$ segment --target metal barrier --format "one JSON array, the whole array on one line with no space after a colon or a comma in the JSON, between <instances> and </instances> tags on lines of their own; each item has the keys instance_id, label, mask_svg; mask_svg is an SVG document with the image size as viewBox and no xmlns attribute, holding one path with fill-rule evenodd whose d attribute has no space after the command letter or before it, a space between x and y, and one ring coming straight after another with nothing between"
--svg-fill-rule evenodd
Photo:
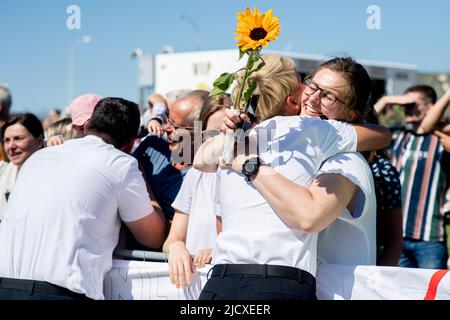
<instances>
[{"instance_id":1,"label":"metal barrier","mask_svg":"<svg viewBox=\"0 0 450 320\"><path fill-rule=\"evenodd\" d=\"M129 260L147 261L154 262L167 262L168 260L168 255L162 252L150 251L132 250L118 249L113 252L114 257L117 258Z\"/></svg>"}]
</instances>

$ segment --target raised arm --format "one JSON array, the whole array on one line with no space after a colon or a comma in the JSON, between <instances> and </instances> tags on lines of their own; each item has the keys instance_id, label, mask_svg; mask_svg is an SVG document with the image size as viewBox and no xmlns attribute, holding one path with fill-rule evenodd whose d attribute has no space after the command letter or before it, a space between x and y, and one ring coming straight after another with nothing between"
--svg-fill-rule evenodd
<instances>
[{"instance_id":1,"label":"raised arm","mask_svg":"<svg viewBox=\"0 0 450 320\"><path fill-rule=\"evenodd\" d=\"M427 133L432 131L436 126L442 118L446 110L450 103L450 88L444 94L434 105L427 113L423 120L421 122L419 129L419 133Z\"/></svg>"},{"instance_id":2,"label":"raised arm","mask_svg":"<svg viewBox=\"0 0 450 320\"><path fill-rule=\"evenodd\" d=\"M395 104L402 105L408 104L416 102L415 101L415 100L409 96L403 95L399 96L384 96L379 99L375 104L374 106L374 110L378 113L382 112L388 104L389 105Z\"/></svg>"}]
</instances>

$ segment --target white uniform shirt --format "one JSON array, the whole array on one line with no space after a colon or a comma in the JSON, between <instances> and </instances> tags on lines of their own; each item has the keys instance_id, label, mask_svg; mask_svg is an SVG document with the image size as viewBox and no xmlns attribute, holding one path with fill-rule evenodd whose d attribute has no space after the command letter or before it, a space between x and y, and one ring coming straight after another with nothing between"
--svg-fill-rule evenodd
<instances>
[{"instance_id":1,"label":"white uniform shirt","mask_svg":"<svg viewBox=\"0 0 450 320\"><path fill-rule=\"evenodd\" d=\"M214 209L217 174L202 172L192 167L186 175L184 179L180 191L171 206L184 213L189 215L189 219L186 240L186 246L189 252L194 255L200 249L213 248L217 237L216 218L216 213Z\"/></svg>"},{"instance_id":2,"label":"white uniform shirt","mask_svg":"<svg viewBox=\"0 0 450 320\"><path fill-rule=\"evenodd\" d=\"M6 209L7 202L7 198L10 194L15 183L16 178L18 170L17 166L10 162L0 161L0 222L3 218L3 216Z\"/></svg>"},{"instance_id":3,"label":"white uniform shirt","mask_svg":"<svg viewBox=\"0 0 450 320\"><path fill-rule=\"evenodd\" d=\"M0 276L5 277L46 281L66 288L94 299L103 299L103 285L104 275L112 268L112 253L118 241L120 224L120 218L126 222L135 221L144 217L153 211L142 175L134 158L116 149L96 136L88 136L84 138L70 140L59 146L42 149L31 156L21 168L3 220L0 226Z\"/></svg>"},{"instance_id":4,"label":"white uniform shirt","mask_svg":"<svg viewBox=\"0 0 450 320\"><path fill-rule=\"evenodd\" d=\"M222 233L218 236L216 246L214 250L214 263L249 264L265 264L282 265L300 268L315 275L316 271L316 265L317 233L308 233L294 229L287 225L283 221L251 183L247 183L243 175L230 170L220 170L218 185L218 203L220 207L222 222ZM335 121L325 121L315 117L288 117L284 116L273 118L263 122L254 128L259 140L259 153L263 162L270 165L281 175L302 186L309 186L324 160L341 151L356 151L356 134L354 128L347 124ZM298 203L299 208L303 204Z\"/></svg>"},{"instance_id":5,"label":"white uniform shirt","mask_svg":"<svg viewBox=\"0 0 450 320\"><path fill-rule=\"evenodd\" d=\"M354 183L359 189L357 193L356 205L354 212L350 213L348 209L344 209L339 218L318 234L318 260L322 263L333 264L356 265L376 265L376 198L372 174L369 166L361 154L357 153L341 153L326 161L322 166L318 174L330 173L339 174L345 177Z\"/></svg>"}]
</instances>

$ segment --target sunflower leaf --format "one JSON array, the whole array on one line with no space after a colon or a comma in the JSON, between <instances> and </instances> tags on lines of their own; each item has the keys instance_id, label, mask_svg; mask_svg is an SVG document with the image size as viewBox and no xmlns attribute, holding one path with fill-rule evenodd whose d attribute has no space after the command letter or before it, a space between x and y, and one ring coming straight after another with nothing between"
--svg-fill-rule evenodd
<instances>
[{"instance_id":1,"label":"sunflower leaf","mask_svg":"<svg viewBox=\"0 0 450 320\"><path fill-rule=\"evenodd\" d=\"M209 96L217 96L225 93L226 91L223 90L219 88L213 88L213 90L211 90Z\"/></svg>"},{"instance_id":2,"label":"sunflower leaf","mask_svg":"<svg viewBox=\"0 0 450 320\"><path fill-rule=\"evenodd\" d=\"M246 101L247 103L250 99L252 95L255 90L257 85L256 81L252 80L249 80L248 83L248 85L243 95L245 103Z\"/></svg>"},{"instance_id":3,"label":"sunflower leaf","mask_svg":"<svg viewBox=\"0 0 450 320\"><path fill-rule=\"evenodd\" d=\"M213 84L214 88L211 92L210 95L212 96L221 94L226 92L231 85L237 75L234 73L222 73L214 82Z\"/></svg>"},{"instance_id":4,"label":"sunflower leaf","mask_svg":"<svg viewBox=\"0 0 450 320\"><path fill-rule=\"evenodd\" d=\"M255 69L251 70L249 74L251 74L260 70L261 70L261 69L265 64L264 60L263 62L262 60Z\"/></svg>"}]
</instances>

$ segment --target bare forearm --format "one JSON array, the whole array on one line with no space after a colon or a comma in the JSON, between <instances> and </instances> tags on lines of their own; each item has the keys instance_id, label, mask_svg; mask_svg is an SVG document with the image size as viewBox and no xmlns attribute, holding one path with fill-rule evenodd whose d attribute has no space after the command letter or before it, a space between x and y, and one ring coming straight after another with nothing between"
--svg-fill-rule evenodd
<instances>
[{"instance_id":1,"label":"bare forearm","mask_svg":"<svg viewBox=\"0 0 450 320\"><path fill-rule=\"evenodd\" d=\"M189 214L182 213L177 209L173 218L169 233L164 243L162 248L163 252L168 253L170 245L176 242L181 242L184 244L186 241L187 233L187 229L189 218Z\"/></svg>"},{"instance_id":2,"label":"bare forearm","mask_svg":"<svg viewBox=\"0 0 450 320\"><path fill-rule=\"evenodd\" d=\"M168 238L165 241L162 247L162 251L165 253L169 253L169 249L170 245L176 242L182 242L184 245L184 242L176 237L176 236L169 234Z\"/></svg>"},{"instance_id":3,"label":"bare forearm","mask_svg":"<svg viewBox=\"0 0 450 320\"><path fill-rule=\"evenodd\" d=\"M258 173L252 182L253 184L282 219L289 225L294 228L306 231L311 231L311 221L308 220L313 216L304 213L318 212L317 211L313 197L309 190L296 184L277 173L271 167L265 166L261 166Z\"/></svg>"},{"instance_id":4,"label":"bare forearm","mask_svg":"<svg viewBox=\"0 0 450 320\"><path fill-rule=\"evenodd\" d=\"M379 113L384 110L384 109L388 103L387 102L387 98L389 97L384 96L378 100L375 104L374 107L374 111L375 109L376 113Z\"/></svg>"},{"instance_id":5,"label":"bare forearm","mask_svg":"<svg viewBox=\"0 0 450 320\"><path fill-rule=\"evenodd\" d=\"M223 136L220 135L209 139L202 144L197 151L195 155L193 164L194 168L203 172L216 172L218 167L219 159L223 149Z\"/></svg>"},{"instance_id":6,"label":"bare forearm","mask_svg":"<svg viewBox=\"0 0 450 320\"><path fill-rule=\"evenodd\" d=\"M349 180L340 175L332 174L324 174L316 177L308 188L303 187L289 180L277 173L270 167L260 167L261 172L257 174L253 181L254 186L258 189L272 207L285 222L292 227L307 232L318 232L322 230L335 220L342 210L347 206L355 191L355 185Z\"/></svg>"},{"instance_id":7,"label":"bare forearm","mask_svg":"<svg viewBox=\"0 0 450 320\"><path fill-rule=\"evenodd\" d=\"M376 102L374 106L374 110L378 113L382 112L387 105L398 104L404 104L405 102L405 96L383 96Z\"/></svg>"},{"instance_id":8,"label":"bare forearm","mask_svg":"<svg viewBox=\"0 0 450 320\"><path fill-rule=\"evenodd\" d=\"M355 125L358 143L357 144L357 151L375 151L387 147L391 141L392 135L389 129L383 126L372 124L367 123L362 125Z\"/></svg>"},{"instance_id":9,"label":"bare forearm","mask_svg":"<svg viewBox=\"0 0 450 320\"><path fill-rule=\"evenodd\" d=\"M425 117L422 121L420 125L421 128L424 134L432 131L433 129L439 122L442 118L450 102L450 90L445 92L445 93L427 113Z\"/></svg>"}]
</instances>

